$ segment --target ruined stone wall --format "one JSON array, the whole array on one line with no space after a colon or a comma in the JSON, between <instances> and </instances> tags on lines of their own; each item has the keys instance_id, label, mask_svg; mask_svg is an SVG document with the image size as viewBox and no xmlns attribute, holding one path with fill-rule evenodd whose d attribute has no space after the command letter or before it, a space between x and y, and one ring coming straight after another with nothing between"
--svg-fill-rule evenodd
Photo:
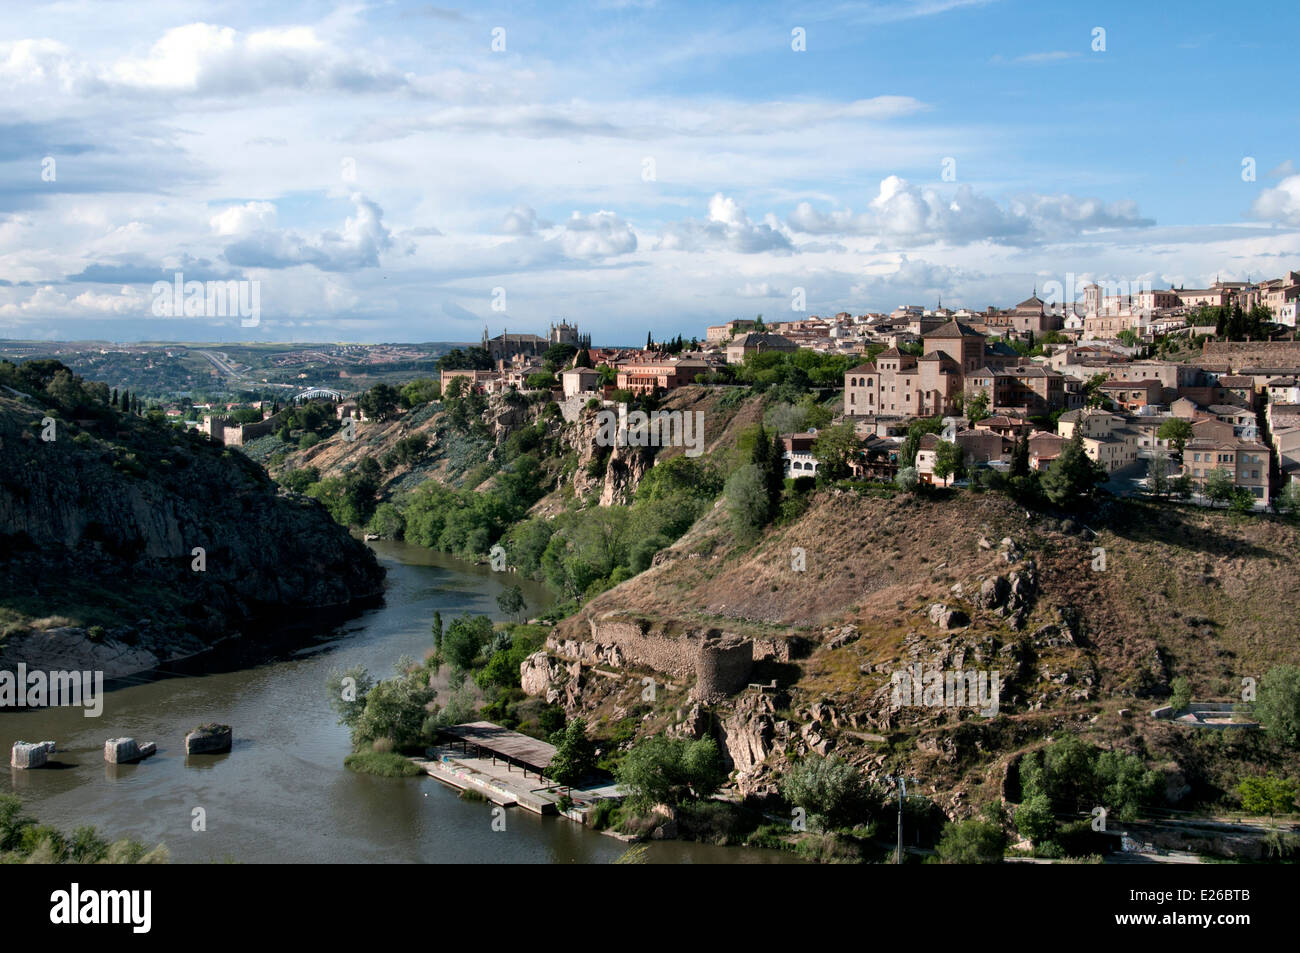
<instances>
[{"instance_id":1,"label":"ruined stone wall","mask_svg":"<svg viewBox=\"0 0 1300 953\"><path fill-rule=\"evenodd\" d=\"M723 634L713 629L689 632L679 637L670 636L656 631L645 621L604 617L591 620L592 637L597 646L611 646L627 664L643 666L675 677L695 679L696 685L692 694L697 700L716 701L743 688L747 682L753 667L754 647L750 640ZM608 659L614 652L600 651Z\"/></svg>"},{"instance_id":2,"label":"ruined stone wall","mask_svg":"<svg viewBox=\"0 0 1300 953\"><path fill-rule=\"evenodd\" d=\"M1207 342L1203 346L1203 358L1208 362L1225 362L1229 364L1231 373L1236 374L1244 367L1255 366L1279 367L1300 364L1300 342L1292 341L1266 342Z\"/></svg>"},{"instance_id":3,"label":"ruined stone wall","mask_svg":"<svg viewBox=\"0 0 1300 953\"><path fill-rule=\"evenodd\" d=\"M747 683L753 668L753 647L751 641L734 637L707 639L699 641L696 663L697 682L691 697L703 702L716 702L744 688Z\"/></svg>"}]
</instances>

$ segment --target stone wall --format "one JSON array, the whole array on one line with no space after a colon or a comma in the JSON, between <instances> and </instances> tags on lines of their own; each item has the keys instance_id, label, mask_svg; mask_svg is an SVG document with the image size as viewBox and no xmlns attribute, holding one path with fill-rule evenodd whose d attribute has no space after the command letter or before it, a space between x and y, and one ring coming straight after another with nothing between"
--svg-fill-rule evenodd
<instances>
[{"instance_id":1,"label":"stone wall","mask_svg":"<svg viewBox=\"0 0 1300 953\"><path fill-rule=\"evenodd\" d=\"M741 690L747 683L753 667L754 651L750 640L711 629L691 630L680 636L670 636L657 630L646 621L611 615L590 620L595 651L609 659L614 653L598 647L613 646L626 664L643 666L665 674L687 679L694 678L696 684L691 696L702 701L715 701Z\"/></svg>"},{"instance_id":2,"label":"stone wall","mask_svg":"<svg viewBox=\"0 0 1300 953\"><path fill-rule=\"evenodd\" d=\"M1300 365L1300 342L1294 341L1262 342L1207 342L1203 346L1203 359L1208 362L1229 364L1231 373L1235 374L1245 367L1255 366L1276 367Z\"/></svg>"}]
</instances>

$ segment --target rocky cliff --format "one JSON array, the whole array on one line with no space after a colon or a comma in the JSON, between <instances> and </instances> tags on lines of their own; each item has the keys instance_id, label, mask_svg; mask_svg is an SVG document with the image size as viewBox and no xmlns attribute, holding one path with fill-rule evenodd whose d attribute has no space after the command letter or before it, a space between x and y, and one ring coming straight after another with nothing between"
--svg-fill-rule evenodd
<instances>
[{"instance_id":1,"label":"rocky cliff","mask_svg":"<svg viewBox=\"0 0 1300 953\"><path fill-rule=\"evenodd\" d=\"M758 541L734 541L718 507L658 558L652 568L591 600L578 614L559 623L545 650L524 662L524 690L636 738L663 732L716 738L732 768L741 795L770 795L791 763L812 753L845 757L875 779L899 772L926 779L923 788L953 817L967 816L974 805L1003 795L1019 755L1067 732L1141 757L1180 782L1178 795L1206 802L1223 796L1249 768L1262 770L1278 754L1244 735L1234 741L1233 759L1215 758L1209 740L1147 716L1169 693L1174 676L1187 677L1196 699L1239 699L1243 680L1298 659L1289 625L1300 605L1293 583L1300 530L1282 521L1131 502L1111 502L1088 517L1089 528L1063 514L1031 513L997 494L875 498L837 490L817 494L801 517L769 528ZM694 664L697 634L716 631L751 647L750 667L719 681L716 666ZM1300 765L1294 750L1285 758L1289 771Z\"/></svg>"},{"instance_id":2,"label":"rocky cliff","mask_svg":"<svg viewBox=\"0 0 1300 953\"><path fill-rule=\"evenodd\" d=\"M65 402L33 385L30 392L7 388L0 395L0 668L24 661L30 666L100 668L111 678L154 668L163 663L200 654L233 636L254 634L278 619L315 610L340 611L382 592L383 571L371 551L335 524L317 501L279 491L259 467L238 452L211 445L203 435L183 433L160 421L149 422L75 397Z\"/></svg>"}]
</instances>

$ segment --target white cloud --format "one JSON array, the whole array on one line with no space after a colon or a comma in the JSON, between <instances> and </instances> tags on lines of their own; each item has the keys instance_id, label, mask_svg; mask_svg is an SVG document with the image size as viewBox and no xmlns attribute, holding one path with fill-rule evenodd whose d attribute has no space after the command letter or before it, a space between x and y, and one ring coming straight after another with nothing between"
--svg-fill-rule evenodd
<instances>
[{"instance_id":1,"label":"white cloud","mask_svg":"<svg viewBox=\"0 0 1300 953\"><path fill-rule=\"evenodd\" d=\"M167 29L144 56L119 58L109 63L94 63L81 58L65 44L43 38L31 38L0 44L0 87L46 87L65 94L84 96L115 93L208 96L240 96L271 89L376 91L402 87L407 80L373 55L362 57L344 51L321 38L312 26L275 27L245 33L230 27L198 22Z\"/></svg>"},{"instance_id":2,"label":"white cloud","mask_svg":"<svg viewBox=\"0 0 1300 953\"><path fill-rule=\"evenodd\" d=\"M1258 219L1300 226L1300 175L1291 175L1281 180L1276 188L1264 188L1252 204L1250 211L1251 216Z\"/></svg>"},{"instance_id":3,"label":"white cloud","mask_svg":"<svg viewBox=\"0 0 1300 953\"><path fill-rule=\"evenodd\" d=\"M232 206L213 216L210 220L213 233L220 236L238 236L275 227L276 209L273 203L262 201L253 201L236 206Z\"/></svg>"},{"instance_id":4,"label":"white cloud","mask_svg":"<svg viewBox=\"0 0 1300 953\"><path fill-rule=\"evenodd\" d=\"M513 235L531 235L542 229L551 228L551 223L540 219L533 208L525 204L515 205L507 214L501 226L502 233Z\"/></svg>"},{"instance_id":5,"label":"white cloud","mask_svg":"<svg viewBox=\"0 0 1300 953\"><path fill-rule=\"evenodd\" d=\"M298 265L312 265L324 271L342 271L375 266L379 264L379 254L392 246L391 232L382 222L383 211L377 204L359 193L350 196L355 212L346 219L341 233L327 230L312 238L306 238L291 231L278 231L263 224L252 231L236 233L239 239L225 247L224 256L229 263L238 267L288 268ZM254 221L254 217L247 216L236 224L245 224Z\"/></svg>"},{"instance_id":6,"label":"white cloud","mask_svg":"<svg viewBox=\"0 0 1300 953\"><path fill-rule=\"evenodd\" d=\"M734 200L718 192L709 201L707 222L691 219L665 224L655 248L660 250L695 251L713 248L746 254L769 252L788 254L793 251L793 245L778 223L771 216L760 225L751 221L743 208Z\"/></svg>"},{"instance_id":7,"label":"white cloud","mask_svg":"<svg viewBox=\"0 0 1300 953\"><path fill-rule=\"evenodd\" d=\"M1004 205L964 184L946 193L936 188L917 186L893 174L882 180L878 192L864 212L855 213L850 209L819 211L807 202L801 202L788 217L789 228L812 235L858 235L882 237L911 244L924 244L937 241L961 244L983 241L997 241L1020 244L1054 241L1089 229L1143 227L1154 223L1139 216L1136 204L1130 201L1109 202L1066 195L1031 195L1013 198Z\"/></svg>"},{"instance_id":8,"label":"white cloud","mask_svg":"<svg viewBox=\"0 0 1300 953\"><path fill-rule=\"evenodd\" d=\"M575 211L569 220L564 223L564 229L557 239L566 256L571 258L586 259L602 258L630 253L637 249L637 238L630 225L614 213L602 210L585 216Z\"/></svg>"}]
</instances>

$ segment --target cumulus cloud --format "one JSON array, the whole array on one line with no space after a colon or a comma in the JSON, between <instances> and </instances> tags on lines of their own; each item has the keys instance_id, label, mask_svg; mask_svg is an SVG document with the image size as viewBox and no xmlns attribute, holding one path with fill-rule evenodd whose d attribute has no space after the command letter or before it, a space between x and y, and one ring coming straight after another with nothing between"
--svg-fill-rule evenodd
<instances>
[{"instance_id":1,"label":"cumulus cloud","mask_svg":"<svg viewBox=\"0 0 1300 953\"><path fill-rule=\"evenodd\" d=\"M753 223L739 203L719 192L711 198L708 208L708 219L704 221L691 219L670 223L664 226L655 247L661 250L698 251L708 249L723 249L744 254L767 252L790 254L794 246L771 215L762 223Z\"/></svg>"},{"instance_id":2,"label":"cumulus cloud","mask_svg":"<svg viewBox=\"0 0 1300 953\"><path fill-rule=\"evenodd\" d=\"M247 203L237 214L227 215L232 209L214 218L213 224L216 229L220 220L222 227L254 226L250 232L237 232L238 240L227 245L223 254L229 263L239 267L286 268L301 265L312 265L323 271L345 271L379 265L379 254L392 246L392 234L382 221L382 208L358 192L349 196L354 206L354 214L348 217L341 232L327 230L310 239L291 231L275 230L258 217L257 211L248 207L265 203Z\"/></svg>"},{"instance_id":3,"label":"cumulus cloud","mask_svg":"<svg viewBox=\"0 0 1300 953\"><path fill-rule=\"evenodd\" d=\"M1252 204L1250 211L1251 217L1262 220L1300 226L1300 175L1291 175L1281 180L1276 188L1264 188Z\"/></svg>"},{"instance_id":4,"label":"cumulus cloud","mask_svg":"<svg viewBox=\"0 0 1300 953\"><path fill-rule=\"evenodd\" d=\"M807 202L800 202L786 220L791 229L812 235L867 235L920 244L938 241L961 244L990 240L1014 244L1058 240L1089 229L1150 226L1155 222L1139 217L1136 203L1129 201L1108 202L1068 195L1030 195L1013 198L1004 205L964 184L946 194L935 188L917 186L895 175L882 180L878 193L864 211L855 213L850 209L820 211Z\"/></svg>"},{"instance_id":5,"label":"cumulus cloud","mask_svg":"<svg viewBox=\"0 0 1300 953\"><path fill-rule=\"evenodd\" d=\"M540 219L534 209L527 205L521 204L513 207L506 215L501 227L502 233L514 235L532 235L541 229L550 228L552 223Z\"/></svg>"},{"instance_id":6,"label":"cumulus cloud","mask_svg":"<svg viewBox=\"0 0 1300 953\"><path fill-rule=\"evenodd\" d=\"M567 258L594 259L630 253L637 249L637 238L630 225L612 212L601 210L585 216L575 211L564 224L562 232L556 239Z\"/></svg>"}]
</instances>

